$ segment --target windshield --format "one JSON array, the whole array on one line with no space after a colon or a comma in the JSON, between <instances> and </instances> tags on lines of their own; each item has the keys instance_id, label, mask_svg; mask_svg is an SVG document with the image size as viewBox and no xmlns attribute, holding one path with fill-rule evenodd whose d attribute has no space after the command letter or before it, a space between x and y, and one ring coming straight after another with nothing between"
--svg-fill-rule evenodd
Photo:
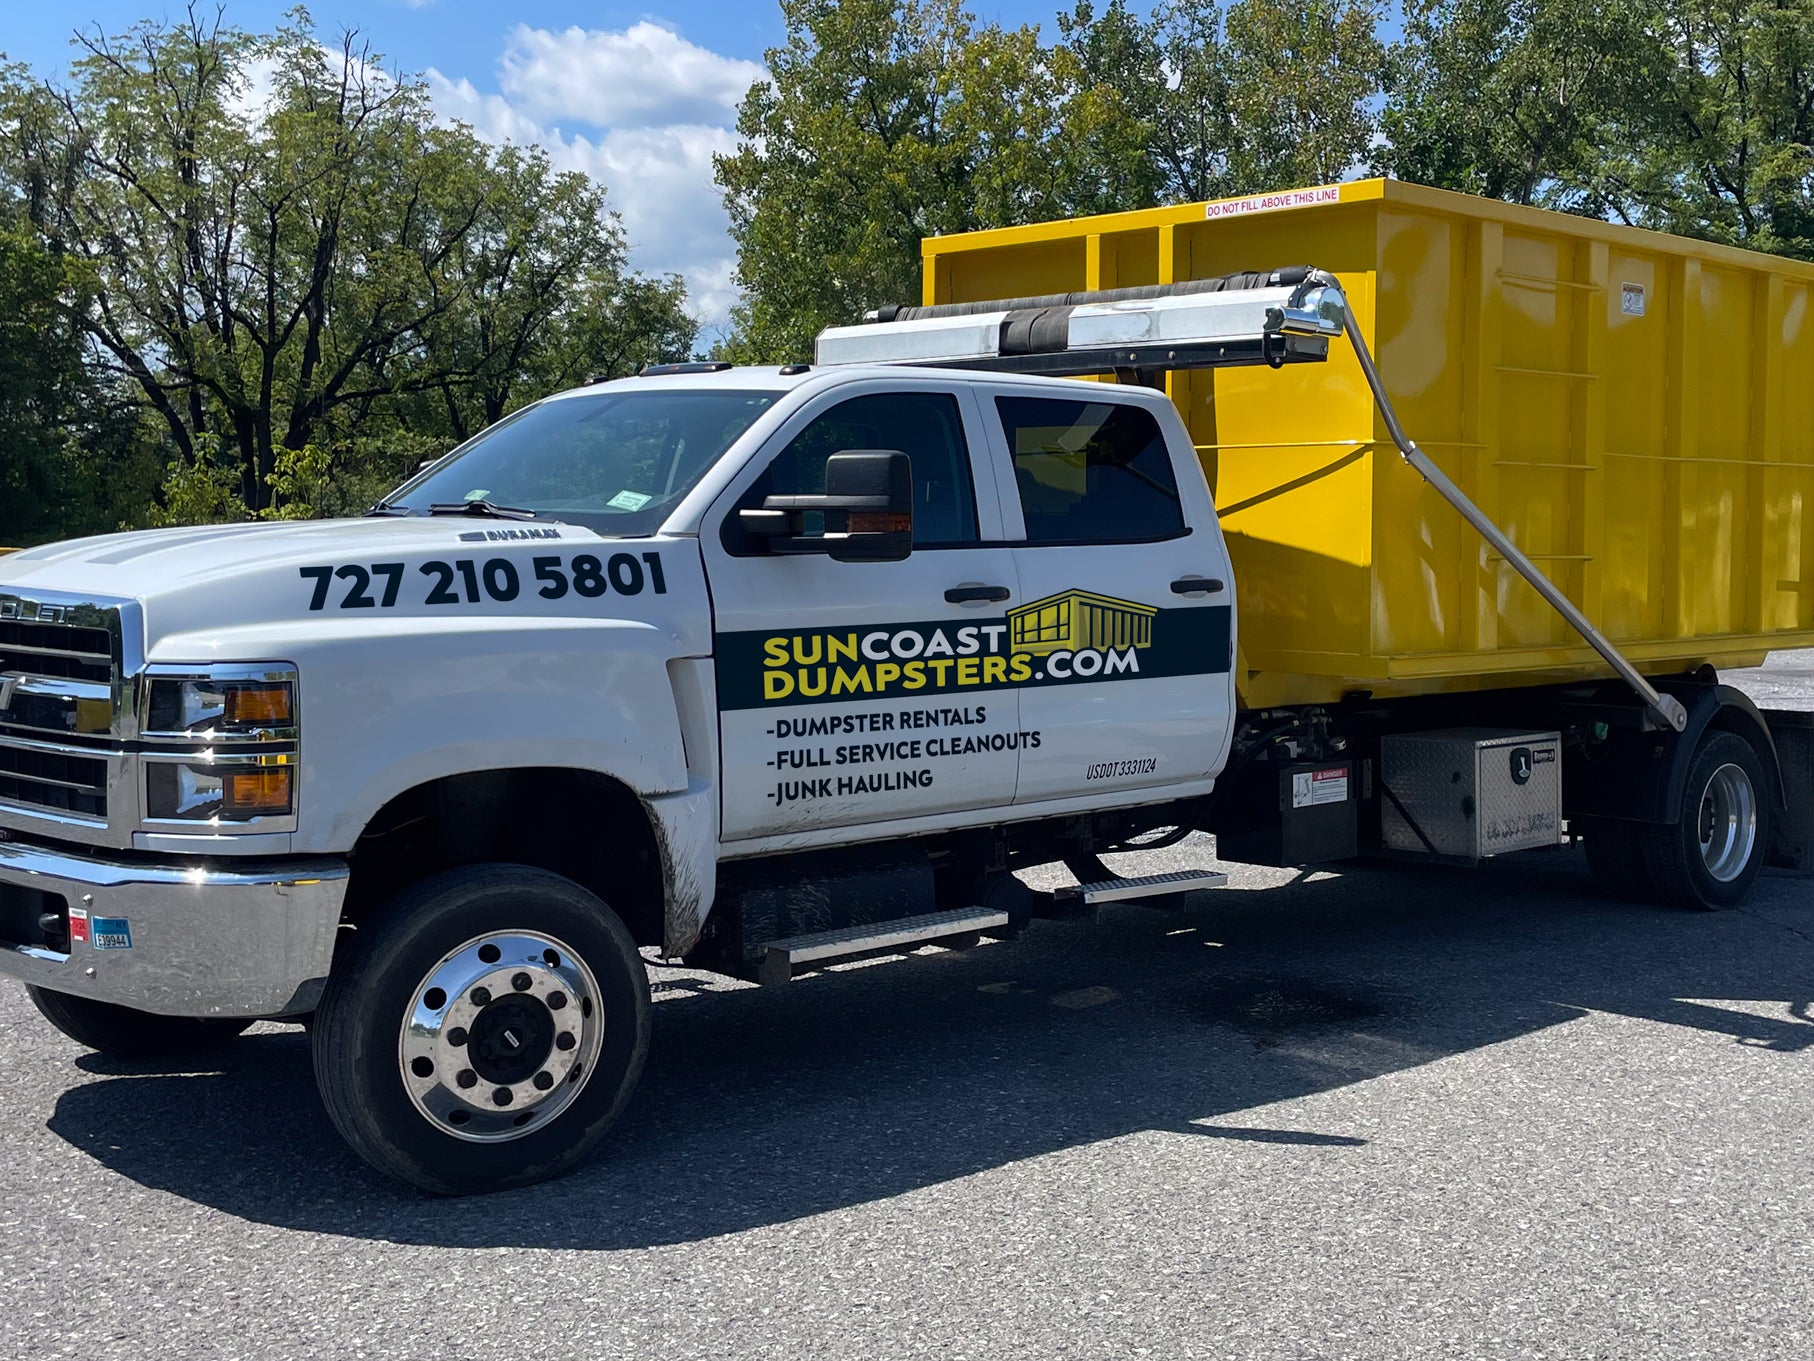
<instances>
[{"instance_id":1,"label":"windshield","mask_svg":"<svg viewBox=\"0 0 1814 1361\"><path fill-rule=\"evenodd\" d=\"M383 503L385 509L426 515L432 506L477 501L532 512L536 518L572 522L615 537L653 534L671 507L764 411L783 394L779 392L658 389L631 392L609 391L535 404L505 419L398 490Z\"/></svg>"}]
</instances>

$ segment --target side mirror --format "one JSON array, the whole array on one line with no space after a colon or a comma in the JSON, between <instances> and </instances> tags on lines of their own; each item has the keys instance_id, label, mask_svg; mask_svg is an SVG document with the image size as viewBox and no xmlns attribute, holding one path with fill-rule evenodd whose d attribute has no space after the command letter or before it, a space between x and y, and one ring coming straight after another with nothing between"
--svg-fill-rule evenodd
<instances>
[{"instance_id":1,"label":"side mirror","mask_svg":"<svg viewBox=\"0 0 1814 1361\"><path fill-rule=\"evenodd\" d=\"M738 511L740 527L751 537L767 541L772 552L791 554L822 553L840 561L898 561L910 556L912 541L912 477L910 456L898 451L849 450L830 455L826 464L824 495L769 496L760 507ZM803 534L803 517L811 511L827 515L826 531L818 536Z\"/></svg>"}]
</instances>

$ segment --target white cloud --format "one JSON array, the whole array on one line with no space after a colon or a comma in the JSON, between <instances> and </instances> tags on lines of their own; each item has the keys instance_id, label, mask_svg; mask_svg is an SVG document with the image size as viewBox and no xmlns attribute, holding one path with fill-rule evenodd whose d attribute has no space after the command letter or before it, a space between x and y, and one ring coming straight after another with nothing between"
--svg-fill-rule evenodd
<instances>
[{"instance_id":1,"label":"white cloud","mask_svg":"<svg viewBox=\"0 0 1814 1361\"><path fill-rule=\"evenodd\" d=\"M645 127L680 124L728 122L747 88L765 73L757 63L729 58L691 43L672 30L645 20L623 31L597 31L571 27L559 33L518 25L512 32L500 66L500 89L527 113L545 120L569 119L601 127Z\"/></svg>"},{"instance_id":2,"label":"white cloud","mask_svg":"<svg viewBox=\"0 0 1814 1361\"><path fill-rule=\"evenodd\" d=\"M713 53L650 21L619 31L534 29L521 25L512 31L498 67L499 93L482 92L471 80L429 69L427 78L436 109L444 118L466 122L487 141L543 145L556 167L586 172L606 187L610 206L622 216L634 267L650 273L679 273L686 279L692 311L710 330L723 327L737 295L733 280L734 256L721 199L713 178L712 155L733 149L735 108L750 84L765 74L759 65Z\"/></svg>"}]
</instances>

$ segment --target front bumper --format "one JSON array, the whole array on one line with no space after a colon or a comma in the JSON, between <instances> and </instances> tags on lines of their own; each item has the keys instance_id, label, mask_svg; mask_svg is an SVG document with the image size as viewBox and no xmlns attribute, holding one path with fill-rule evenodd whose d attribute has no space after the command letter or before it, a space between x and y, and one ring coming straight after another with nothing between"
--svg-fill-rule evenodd
<instances>
[{"instance_id":1,"label":"front bumper","mask_svg":"<svg viewBox=\"0 0 1814 1361\"><path fill-rule=\"evenodd\" d=\"M120 863L9 841L0 841L0 974L36 986L160 1014L197 1017L267 1017L303 1014L313 1009L328 974L349 875L344 861L265 863L230 869L168 862ZM63 911L66 928L46 939L36 922Z\"/></svg>"}]
</instances>

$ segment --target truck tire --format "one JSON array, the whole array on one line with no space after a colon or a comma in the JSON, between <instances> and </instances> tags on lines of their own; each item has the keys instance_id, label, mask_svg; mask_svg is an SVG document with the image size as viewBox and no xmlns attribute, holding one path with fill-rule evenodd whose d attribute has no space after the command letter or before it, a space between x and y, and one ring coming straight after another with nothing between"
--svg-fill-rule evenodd
<instances>
[{"instance_id":1,"label":"truck tire","mask_svg":"<svg viewBox=\"0 0 1814 1361\"><path fill-rule=\"evenodd\" d=\"M525 866L492 864L443 871L405 890L369 923L361 924L332 974L314 1019L311 1047L318 1086L330 1120L356 1152L378 1170L433 1194L474 1194L525 1185L563 1174L585 1157L620 1115L640 1075L649 1043L650 983L636 945L622 921L596 896L565 877Z\"/></svg>"},{"instance_id":2,"label":"truck tire","mask_svg":"<svg viewBox=\"0 0 1814 1361\"><path fill-rule=\"evenodd\" d=\"M1643 848L1643 825L1615 819L1596 818L1583 821L1581 829L1588 866L1598 888L1608 896L1633 901L1653 901L1655 894Z\"/></svg>"},{"instance_id":3,"label":"truck tire","mask_svg":"<svg viewBox=\"0 0 1814 1361\"><path fill-rule=\"evenodd\" d=\"M1704 910L1726 910L1741 902L1762 868L1770 845L1771 809L1764 763L1751 743L1731 732L1710 729L1702 738L1689 767L1677 824L1644 826L1642 836L1643 857L1658 901L1683 907Z\"/></svg>"},{"instance_id":4,"label":"truck tire","mask_svg":"<svg viewBox=\"0 0 1814 1361\"><path fill-rule=\"evenodd\" d=\"M253 1023L250 1019L189 1018L165 1016L27 985L28 996L41 1014L60 1032L86 1047L114 1058L132 1059L171 1057L208 1051L230 1042Z\"/></svg>"}]
</instances>

